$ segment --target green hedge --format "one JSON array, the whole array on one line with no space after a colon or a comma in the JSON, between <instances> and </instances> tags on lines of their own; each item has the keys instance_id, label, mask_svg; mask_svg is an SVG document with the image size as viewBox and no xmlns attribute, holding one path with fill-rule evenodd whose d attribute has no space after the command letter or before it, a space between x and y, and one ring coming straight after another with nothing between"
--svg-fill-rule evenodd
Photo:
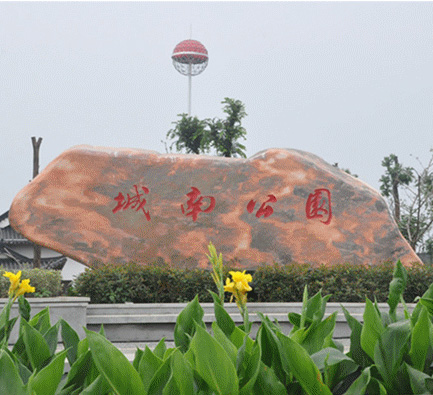
<instances>
[{"instance_id":1,"label":"green hedge","mask_svg":"<svg viewBox=\"0 0 433 395\"><path fill-rule=\"evenodd\" d=\"M309 292L313 294L322 288L322 294L332 294L330 302L364 302L366 297L379 302L386 302L394 266L390 261L382 264L368 267L350 264L327 266L314 266L306 264L272 265L262 265L253 274L253 291L248 294L249 302L301 302L304 286L308 285ZM92 303L122 303L126 302L143 303L166 303L189 302L198 293L200 302L213 302L208 290L216 290L209 271L198 269L176 269L165 266L143 266L130 264L123 266L110 265L92 270L88 269L75 280L72 294L90 297ZM408 268L408 282L404 296L406 302L412 302L417 296L422 295L433 281L433 267L418 265Z\"/></svg>"},{"instance_id":2,"label":"green hedge","mask_svg":"<svg viewBox=\"0 0 433 395\"><path fill-rule=\"evenodd\" d=\"M61 271L57 270L35 269L23 269L22 272L21 279L30 279L30 285L36 288L35 293L26 294L27 298L36 297L53 297L61 295L63 291L61 281L62 280ZM7 270L0 268L0 298L8 298L8 291L10 284L9 280L5 277L3 275ZM15 274L18 270L13 270Z\"/></svg>"}]
</instances>

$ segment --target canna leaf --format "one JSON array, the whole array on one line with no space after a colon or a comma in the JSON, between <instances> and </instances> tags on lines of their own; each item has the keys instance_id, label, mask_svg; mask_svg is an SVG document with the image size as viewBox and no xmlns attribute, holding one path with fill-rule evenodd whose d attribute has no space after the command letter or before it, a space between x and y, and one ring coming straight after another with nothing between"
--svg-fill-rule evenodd
<instances>
[{"instance_id":1,"label":"canna leaf","mask_svg":"<svg viewBox=\"0 0 433 395\"><path fill-rule=\"evenodd\" d=\"M0 393L10 395L20 395L24 394L24 385L21 379L18 371L12 359L5 350L0 350Z\"/></svg>"},{"instance_id":2,"label":"canna leaf","mask_svg":"<svg viewBox=\"0 0 433 395\"><path fill-rule=\"evenodd\" d=\"M368 367L363 370L361 374L353 383L345 393L345 395L364 395L367 389L371 379L371 373L370 371L371 367Z\"/></svg>"},{"instance_id":3,"label":"canna leaf","mask_svg":"<svg viewBox=\"0 0 433 395\"><path fill-rule=\"evenodd\" d=\"M163 360L155 355L149 348L150 347L146 346L142 356L139 363L137 370L146 390L148 389L153 377L157 371L163 363Z\"/></svg>"},{"instance_id":4,"label":"canna leaf","mask_svg":"<svg viewBox=\"0 0 433 395\"><path fill-rule=\"evenodd\" d=\"M407 272L400 260L398 260L394 269L393 278L389 286L389 294L387 303L390 307L389 314L394 323L397 319L396 314L396 309L406 287L407 281Z\"/></svg>"},{"instance_id":5,"label":"canna leaf","mask_svg":"<svg viewBox=\"0 0 433 395\"><path fill-rule=\"evenodd\" d=\"M350 350L348 354L353 360L363 368L367 367L372 363L372 359L365 353L361 346L361 337L362 329L363 325L355 318L351 316L349 312L342 306L341 306L346 319L349 326L351 330L350 343Z\"/></svg>"},{"instance_id":6,"label":"canna leaf","mask_svg":"<svg viewBox=\"0 0 433 395\"><path fill-rule=\"evenodd\" d=\"M205 329L196 324L196 331L191 342L190 348L194 355L195 364L194 368L200 376L216 394L230 394L234 395L238 394L239 390L238 378L234 364L227 353L217 340L212 337Z\"/></svg>"},{"instance_id":7,"label":"canna leaf","mask_svg":"<svg viewBox=\"0 0 433 395\"><path fill-rule=\"evenodd\" d=\"M363 316L364 322L361 332L361 347L372 360L374 359L374 352L375 346L380 336L385 330L378 312L371 301L368 299L366 299L365 311Z\"/></svg>"},{"instance_id":8,"label":"canna leaf","mask_svg":"<svg viewBox=\"0 0 433 395\"><path fill-rule=\"evenodd\" d=\"M60 319L59 321L61 325L61 334L65 349L68 349L67 357L70 365L72 366L75 361L76 361L78 352L78 347L80 340L78 335L74 329L63 319Z\"/></svg>"},{"instance_id":9,"label":"canna leaf","mask_svg":"<svg viewBox=\"0 0 433 395\"><path fill-rule=\"evenodd\" d=\"M428 395L432 394L426 385L426 380L431 380L431 377L424 373L412 367L404 362L405 367L409 376L410 384L412 390L414 394L423 395Z\"/></svg>"},{"instance_id":10,"label":"canna leaf","mask_svg":"<svg viewBox=\"0 0 433 395\"><path fill-rule=\"evenodd\" d=\"M23 329L23 340L25 347L26 352L29 358L31 365L33 369L41 369L45 362L49 360L51 356L50 350L48 345L41 333L34 328L28 323L24 320L21 320L21 324Z\"/></svg>"},{"instance_id":11,"label":"canna leaf","mask_svg":"<svg viewBox=\"0 0 433 395\"><path fill-rule=\"evenodd\" d=\"M163 337L158 343L155 347L153 351L153 354L162 360L164 359L164 356L167 350L167 348L165 342L165 337Z\"/></svg>"},{"instance_id":12,"label":"canna leaf","mask_svg":"<svg viewBox=\"0 0 433 395\"><path fill-rule=\"evenodd\" d=\"M171 375L171 358L167 358L159 367L153 376L148 387L147 394L152 395L163 394L163 391L167 385L170 379ZM173 382L172 386L175 384Z\"/></svg>"},{"instance_id":13,"label":"canna leaf","mask_svg":"<svg viewBox=\"0 0 433 395\"><path fill-rule=\"evenodd\" d=\"M93 359L101 374L109 384L112 389L116 394L141 395L146 394L146 391L138 373L122 352L119 350L104 337L102 335L85 329Z\"/></svg>"},{"instance_id":14,"label":"canna leaf","mask_svg":"<svg viewBox=\"0 0 433 395\"><path fill-rule=\"evenodd\" d=\"M219 296L213 292L210 291L214 301L214 312L217 324L226 335L230 336L234 330L236 325L231 317L221 304L220 301Z\"/></svg>"},{"instance_id":15,"label":"canna leaf","mask_svg":"<svg viewBox=\"0 0 433 395\"><path fill-rule=\"evenodd\" d=\"M186 306L177 317L176 324L174 331L174 337L175 345L184 353L187 351L190 341L194 333L196 328L195 323L197 323L203 327L204 325L202 319L204 315L204 312L198 301L198 295L190 302Z\"/></svg>"},{"instance_id":16,"label":"canna leaf","mask_svg":"<svg viewBox=\"0 0 433 395\"><path fill-rule=\"evenodd\" d=\"M279 395L286 395L287 391L284 385L280 382L275 374L274 370L266 365L260 361L259 371L255 382L253 387L252 394L255 395L262 395L266 394Z\"/></svg>"},{"instance_id":17,"label":"canna leaf","mask_svg":"<svg viewBox=\"0 0 433 395\"><path fill-rule=\"evenodd\" d=\"M374 361L377 368L384 381L385 387L392 392L394 390L398 390L398 386L396 382L398 370L401 366L403 358L407 350L409 339L411 334L409 320L404 321L400 321L389 325L386 329L380 336L378 341L375 346L374 357Z\"/></svg>"},{"instance_id":18,"label":"canna leaf","mask_svg":"<svg viewBox=\"0 0 433 395\"><path fill-rule=\"evenodd\" d=\"M312 359L304 348L293 340L281 333L277 332L277 336L281 343L283 352L282 353L283 362L288 365L290 371L299 382L305 391L309 394L317 394L332 395L332 394L328 386L323 383L321 374L318 368L314 363Z\"/></svg>"},{"instance_id":19,"label":"canna leaf","mask_svg":"<svg viewBox=\"0 0 433 395\"><path fill-rule=\"evenodd\" d=\"M417 321L412 331L411 341L411 345L409 354L412 364L414 368L420 371L424 371L428 349L430 345L430 333L432 329L432 326L427 309L423 305Z\"/></svg>"},{"instance_id":20,"label":"canna leaf","mask_svg":"<svg viewBox=\"0 0 433 395\"><path fill-rule=\"evenodd\" d=\"M37 394L50 395L54 395L56 392L63 375L64 367L64 363L66 356L66 349L56 355L53 359L49 364L39 371L35 371L29 379L28 386L31 391Z\"/></svg>"},{"instance_id":21,"label":"canna leaf","mask_svg":"<svg viewBox=\"0 0 433 395\"><path fill-rule=\"evenodd\" d=\"M194 380L193 371L189 363L184 356L180 351L176 349L173 353L171 357L171 365L172 377L178 389L180 394L185 395L194 394Z\"/></svg>"}]
</instances>

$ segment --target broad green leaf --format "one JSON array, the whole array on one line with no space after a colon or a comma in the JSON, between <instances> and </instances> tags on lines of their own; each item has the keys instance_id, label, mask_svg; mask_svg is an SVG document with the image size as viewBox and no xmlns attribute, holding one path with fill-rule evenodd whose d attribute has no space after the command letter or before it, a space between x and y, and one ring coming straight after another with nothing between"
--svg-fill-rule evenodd
<instances>
[{"instance_id":1,"label":"broad green leaf","mask_svg":"<svg viewBox=\"0 0 433 395\"><path fill-rule=\"evenodd\" d=\"M9 340L10 334L12 331L18 318L19 317L15 317L11 319L2 327L0 327L0 348L3 346L8 344Z\"/></svg>"},{"instance_id":2,"label":"broad green leaf","mask_svg":"<svg viewBox=\"0 0 433 395\"><path fill-rule=\"evenodd\" d=\"M254 384L252 394L255 395L265 395L269 394L276 395L287 395L287 391L284 385L280 382L275 374L274 370L266 365L262 362L260 362L259 372L258 373L257 378Z\"/></svg>"},{"instance_id":3,"label":"broad green leaf","mask_svg":"<svg viewBox=\"0 0 433 395\"><path fill-rule=\"evenodd\" d=\"M59 322L61 323L61 334L65 349L68 349L67 358L71 366L77 358L78 349L78 345L80 341L79 337L76 331L64 320L60 318Z\"/></svg>"},{"instance_id":4,"label":"broad green leaf","mask_svg":"<svg viewBox=\"0 0 433 395\"><path fill-rule=\"evenodd\" d=\"M23 340L25 345L25 349L28 356L33 369L39 369L43 366L45 362L49 360L51 356L50 350L46 341L41 333L31 326L25 320L21 320L23 331Z\"/></svg>"},{"instance_id":5,"label":"broad green leaf","mask_svg":"<svg viewBox=\"0 0 433 395\"><path fill-rule=\"evenodd\" d=\"M137 370L146 390L148 389L153 377L157 371L163 363L163 360L158 357L150 350L148 346L146 346L142 356L139 363Z\"/></svg>"},{"instance_id":6,"label":"broad green leaf","mask_svg":"<svg viewBox=\"0 0 433 395\"><path fill-rule=\"evenodd\" d=\"M431 377L424 373L418 370L413 368L409 365L404 362L404 364L407 370L408 376L409 374L410 384L411 388L414 394L425 395L430 395L431 393L426 386L426 380L431 379Z\"/></svg>"},{"instance_id":7,"label":"broad green leaf","mask_svg":"<svg viewBox=\"0 0 433 395\"><path fill-rule=\"evenodd\" d=\"M372 363L372 359L365 353L361 346L361 340L362 324L358 320L351 316L349 312L342 305L341 307L342 309L348 324L351 330L350 343L350 350L348 356L352 358L359 365L364 368L368 366Z\"/></svg>"},{"instance_id":8,"label":"broad green leaf","mask_svg":"<svg viewBox=\"0 0 433 395\"><path fill-rule=\"evenodd\" d=\"M91 353L89 349L87 352L83 354L72 364L67 376L66 381L62 389L61 395L66 395L73 389L82 388L86 381L86 377L90 371L93 363ZM69 388L69 392L65 390Z\"/></svg>"},{"instance_id":9,"label":"broad green leaf","mask_svg":"<svg viewBox=\"0 0 433 395\"><path fill-rule=\"evenodd\" d=\"M5 351L13 361L18 371L23 383L26 384L32 373L21 361L20 358L7 348L4 348L3 351Z\"/></svg>"},{"instance_id":10,"label":"broad green leaf","mask_svg":"<svg viewBox=\"0 0 433 395\"><path fill-rule=\"evenodd\" d=\"M21 317L27 321L29 321L30 317L31 307L29 303L26 298L22 295L18 298L18 303L19 313Z\"/></svg>"},{"instance_id":11,"label":"broad green leaf","mask_svg":"<svg viewBox=\"0 0 433 395\"><path fill-rule=\"evenodd\" d=\"M24 395L24 385L22 381L18 371L12 359L5 350L0 350L0 394L15 395Z\"/></svg>"},{"instance_id":12,"label":"broad green leaf","mask_svg":"<svg viewBox=\"0 0 433 395\"><path fill-rule=\"evenodd\" d=\"M419 302L420 304L426 307L430 315L433 315L433 298L423 297L419 300Z\"/></svg>"},{"instance_id":13,"label":"broad green leaf","mask_svg":"<svg viewBox=\"0 0 433 395\"><path fill-rule=\"evenodd\" d=\"M55 394L60 382L63 375L64 367L64 363L66 356L66 349L55 356L49 364L39 371L33 373L29 380L28 385L33 393L33 390L36 394L51 395Z\"/></svg>"},{"instance_id":14,"label":"broad green leaf","mask_svg":"<svg viewBox=\"0 0 433 395\"><path fill-rule=\"evenodd\" d=\"M161 359L162 361L164 358L164 354L166 353L167 349L165 342L165 337L163 337L158 343L154 349L153 351L154 355Z\"/></svg>"},{"instance_id":15,"label":"broad green leaf","mask_svg":"<svg viewBox=\"0 0 433 395\"><path fill-rule=\"evenodd\" d=\"M303 301L301 313L300 325L300 329L302 329L305 327L305 323L307 316L308 290L307 286L304 287L303 297Z\"/></svg>"},{"instance_id":16,"label":"broad green leaf","mask_svg":"<svg viewBox=\"0 0 433 395\"><path fill-rule=\"evenodd\" d=\"M218 394L238 394L238 379L235 367L232 361L226 352L217 340L212 337L207 331L198 325L196 325L196 331L190 345L190 348L194 354L195 365L194 367L200 376L209 386L212 390Z\"/></svg>"},{"instance_id":17,"label":"broad green leaf","mask_svg":"<svg viewBox=\"0 0 433 395\"><path fill-rule=\"evenodd\" d=\"M260 370L261 363L261 350L259 344L255 343L251 353L246 352L242 365L242 378L239 385L240 387L240 395L248 395L252 393Z\"/></svg>"},{"instance_id":18,"label":"broad green leaf","mask_svg":"<svg viewBox=\"0 0 433 395\"><path fill-rule=\"evenodd\" d=\"M421 311L421 306L422 308L421 302L420 304L419 300L413 311L411 317L411 321L413 326L414 326L416 322ZM431 299L433 300L433 283L432 283L427 290L423 295L422 298Z\"/></svg>"},{"instance_id":19,"label":"broad green leaf","mask_svg":"<svg viewBox=\"0 0 433 395\"><path fill-rule=\"evenodd\" d=\"M354 361L349 357L335 348L327 347L317 352L311 356L312 361L313 361L319 370L323 370L325 367L325 359L327 365L330 366L337 364L343 361L349 361L354 363Z\"/></svg>"},{"instance_id":20,"label":"broad green leaf","mask_svg":"<svg viewBox=\"0 0 433 395\"><path fill-rule=\"evenodd\" d=\"M165 395L169 395L180 394L181 393L174 378L172 373L170 371L170 375L166 383L162 388L162 390L157 392L159 394Z\"/></svg>"},{"instance_id":21,"label":"broad green leaf","mask_svg":"<svg viewBox=\"0 0 433 395\"><path fill-rule=\"evenodd\" d=\"M85 329L93 359L100 372L116 394L141 395L146 394L144 386L138 373L122 352L101 335Z\"/></svg>"},{"instance_id":22,"label":"broad green leaf","mask_svg":"<svg viewBox=\"0 0 433 395\"><path fill-rule=\"evenodd\" d=\"M367 388L367 393L371 394L384 395L388 395L388 393L386 389L383 384L379 380L372 376L369 384Z\"/></svg>"},{"instance_id":23,"label":"broad green leaf","mask_svg":"<svg viewBox=\"0 0 433 395\"><path fill-rule=\"evenodd\" d=\"M98 395L111 393L110 391L109 393L110 387L110 386L104 377L105 376L100 375L96 377L94 381L81 392L80 391L80 395Z\"/></svg>"},{"instance_id":24,"label":"broad green leaf","mask_svg":"<svg viewBox=\"0 0 433 395\"><path fill-rule=\"evenodd\" d=\"M334 312L328 317L322 321L315 320L308 328L303 335L303 339L300 344L305 348L310 355L319 351L324 347L330 346L331 344L333 333L335 328L336 320L338 312Z\"/></svg>"},{"instance_id":25,"label":"broad green leaf","mask_svg":"<svg viewBox=\"0 0 433 395\"><path fill-rule=\"evenodd\" d=\"M219 296L213 292L210 291L214 301L214 312L216 321L218 325L225 334L229 337L232 333L236 325L231 317L225 309L220 303Z\"/></svg>"},{"instance_id":26,"label":"broad green leaf","mask_svg":"<svg viewBox=\"0 0 433 395\"><path fill-rule=\"evenodd\" d=\"M10 311L12 304L13 304L12 299L8 299L8 303L4 306L0 314L0 328L4 327L9 320L10 315Z\"/></svg>"},{"instance_id":27,"label":"broad green leaf","mask_svg":"<svg viewBox=\"0 0 433 395\"><path fill-rule=\"evenodd\" d=\"M385 330L380 317L377 311L372 302L368 299L366 299L365 311L363 316L364 322L361 332L361 347L367 354L371 359L374 359L374 352L375 346L380 336Z\"/></svg>"},{"instance_id":28,"label":"broad green leaf","mask_svg":"<svg viewBox=\"0 0 433 395\"><path fill-rule=\"evenodd\" d=\"M232 361L234 366L236 366L236 362L237 358L238 350L234 344L230 341L216 322L212 322L212 329L214 334L214 338L219 342L226 352Z\"/></svg>"},{"instance_id":29,"label":"broad green leaf","mask_svg":"<svg viewBox=\"0 0 433 395\"><path fill-rule=\"evenodd\" d=\"M368 367L363 370L361 374L353 383L345 393L345 395L364 395L367 389L371 379L371 375L370 371L371 367Z\"/></svg>"},{"instance_id":30,"label":"broad green leaf","mask_svg":"<svg viewBox=\"0 0 433 395\"><path fill-rule=\"evenodd\" d=\"M248 338L247 342L250 343L249 346L252 346L253 340L249 337L247 333L243 331L238 327L235 327L235 328L231 334L230 339L232 342L238 349L243 345L245 337L247 336Z\"/></svg>"},{"instance_id":31,"label":"broad green leaf","mask_svg":"<svg viewBox=\"0 0 433 395\"><path fill-rule=\"evenodd\" d=\"M155 373L150 382L147 392L148 395L152 395L163 394L164 387L168 384L171 376L171 358L167 358L162 364Z\"/></svg>"},{"instance_id":32,"label":"broad green leaf","mask_svg":"<svg viewBox=\"0 0 433 395\"><path fill-rule=\"evenodd\" d=\"M176 384L180 394L190 395L194 393L194 380L193 371L190 365L184 356L179 350L175 350L171 357L171 364L172 376Z\"/></svg>"},{"instance_id":33,"label":"broad green leaf","mask_svg":"<svg viewBox=\"0 0 433 395\"><path fill-rule=\"evenodd\" d=\"M77 346L77 358L79 357L88 351L89 349L88 339L87 338L83 338L85 339L80 340ZM73 345L72 346L73 348Z\"/></svg>"},{"instance_id":34,"label":"broad green leaf","mask_svg":"<svg viewBox=\"0 0 433 395\"><path fill-rule=\"evenodd\" d=\"M323 383L321 374L318 368L314 363L312 359L304 348L293 340L281 333L276 334L281 343L283 349L282 356L284 363L288 365L290 371L299 382L305 391L309 394L321 394L332 395L330 389Z\"/></svg>"},{"instance_id":35,"label":"broad green leaf","mask_svg":"<svg viewBox=\"0 0 433 395\"><path fill-rule=\"evenodd\" d=\"M58 343L58 334L60 323L61 322L58 322L50 328L43 336L46 341L50 351L50 355L54 355L56 351Z\"/></svg>"},{"instance_id":36,"label":"broad green leaf","mask_svg":"<svg viewBox=\"0 0 433 395\"><path fill-rule=\"evenodd\" d=\"M133 362L133 366L138 372L139 364L144 353L145 352L137 347Z\"/></svg>"},{"instance_id":37,"label":"broad green leaf","mask_svg":"<svg viewBox=\"0 0 433 395\"><path fill-rule=\"evenodd\" d=\"M263 362L274 370L280 382L285 383L290 372L288 365L284 365L282 359L283 351L281 347L280 341L275 332L271 328L269 319L260 314L258 315L262 320L262 324L257 333L257 337L256 341L258 342L261 349L261 357Z\"/></svg>"},{"instance_id":38,"label":"broad green leaf","mask_svg":"<svg viewBox=\"0 0 433 395\"><path fill-rule=\"evenodd\" d=\"M105 330L103 325L102 323L100 329L98 333L105 338L106 337Z\"/></svg>"},{"instance_id":39,"label":"broad green leaf","mask_svg":"<svg viewBox=\"0 0 433 395\"><path fill-rule=\"evenodd\" d=\"M398 260L394 269L393 278L389 286L389 294L387 303L390 307L389 312L390 317L394 322L397 320L396 313L396 309L406 287L407 279L407 272L400 260Z\"/></svg>"},{"instance_id":40,"label":"broad green leaf","mask_svg":"<svg viewBox=\"0 0 433 395\"><path fill-rule=\"evenodd\" d=\"M409 354L412 364L414 368L420 371L424 371L425 363L428 350L430 343L430 333L432 324L431 323L427 309L422 305L422 309L418 319L412 331L411 342L411 346Z\"/></svg>"},{"instance_id":41,"label":"broad green leaf","mask_svg":"<svg viewBox=\"0 0 433 395\"><path fill-rule=\"evenodd\" d=\"M384 384L387 389L397 389L396 379L397 377L397 373L402 363L403 358L408 348L408 344L411 333L409 321L400 321L389 325L379 338L379 339L375 346L374 361L377 368L384 381Z\"/></svg>"},{"instance_id":42,"label":"broad green leaf","mask_svg":"<svg viewBox=\"0 0 433 395\"><path fill-rule=\"evenodd\" d=\"M198 301L198 295L190 302L187 305L178 316L176 321L176 325L174 331L174 337L175 345L180 348L181 352L186 352L189 346L190 340L193 335L195 331L195 322L201 326L204 326L202 319L204 315L204 312Z\"/></svg>"},{"instance_id":43,"label":"broad green leaf","mask_svg":"<svg viewBox=\"0 0 433 395\"><path fill-rule=\"evenodd\" d=\"M49 309L48 305L47 307L42 310L33 317L29 322L29 324L37 330L42 334L43 334L51 328Z\"/></svg>"}]
</instances>

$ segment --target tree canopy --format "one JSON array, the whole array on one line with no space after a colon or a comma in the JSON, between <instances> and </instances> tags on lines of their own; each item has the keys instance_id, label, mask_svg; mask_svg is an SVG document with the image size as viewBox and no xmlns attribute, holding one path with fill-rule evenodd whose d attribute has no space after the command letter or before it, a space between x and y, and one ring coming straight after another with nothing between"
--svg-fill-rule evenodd
<instances>
[{"instance_id":1,"label":"tree canopy","mask_svg":"<svg viewBox=\"0 0 433 395\"><path fill-rule=\"evenodd\" d=\"M227 157L234 157L239 156L245 158L245 146L238 141L240 139L246 139L246 131L242 124L242 120L246 115L244 104L239 100L229 98L225 98L221 103L224 104L223 111L227 115L225 119L216 118L200 120L196 117L189 116L186 114L179 114L180 119L174 123L175 127L167 132L166 138L174 140L170 146L170 150L174 145L178 152L186 151L186 153L201 154L208 153L211 149L215 149L217 155Z\"/></svg>"}]
</instances>

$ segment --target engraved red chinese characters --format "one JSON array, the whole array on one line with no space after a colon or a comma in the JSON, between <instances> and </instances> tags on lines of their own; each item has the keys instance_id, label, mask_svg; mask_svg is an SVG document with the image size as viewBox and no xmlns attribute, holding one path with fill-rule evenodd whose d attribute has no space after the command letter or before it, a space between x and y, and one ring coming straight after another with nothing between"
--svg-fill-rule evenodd
<instances>
[{"instance_id":1,"label":"engraved red chinese characters","mask_svg":"<svg viewBox=\"0 0 433 395\"><path fill-rule=\"evenodd\" d=\"M191 216L194 222L197 220L198 214L202 212L207 213L211 212L215 207L216 201L214 197L210 196L200 196L201 194L200 190L195 187L191 187L192 191L185 195L189 197L189 199L187 202L187 207L185 211L183 204L181 206L182 213L187 216ZM203 199L209 199L210 201L209 206L204 210L200 207L204 204Z\"/></svg>"},{"instance_id":2,"label":"engraved red chinese characters","mask_svg":"<svg viewBox=\"0 0 433 395\"><path fill-rule=\"evenodd\" d=\"M147 221L151 220L149 211L145 211L144 208L147 202L142 193L139 192L137 185L134 185L135 195L131 196L128 192L126 200L124 196L121 192L113 199L118 202L117 206L111 211L116 214L118 211L125 210L129 208L137 211L142 210L146 217ZM145 187L141 187L141 188L145 195L149 193L149 189Z\"/></svg>"},{"instance_id":3,"label":"engraved red chinese characters","mask_svg":"<svg viewBox=\"0 0 433 395\"><path fill-rule=\"evenodd\" d=\"M331 222L332 216L331 199L331 195L329 190L324 188L318 188L320 189L315 189L314 193L310 194L308 197L306 205L306 215L308 219L318 218L322 220L319 221L327 225Z\"/></svg>"},{"instance_id":4,"label":"engraved red chinese characters","mask_svg":"<svg viewBox=\"0 0 433 395\"><path fill-rule=\"evenodd\" d=\"M256 214L257 219L261 216L268 217L273 214L273 208L269 205L265 205L268 203L272 203L277 202L277 200L275 196L271 194L269 196L268 194L268 199L263 203L257 211ZM247 212L252 213L255 207L256 203L254 200L250 200L247 206Z\"/></svg>"}]
</instances>

